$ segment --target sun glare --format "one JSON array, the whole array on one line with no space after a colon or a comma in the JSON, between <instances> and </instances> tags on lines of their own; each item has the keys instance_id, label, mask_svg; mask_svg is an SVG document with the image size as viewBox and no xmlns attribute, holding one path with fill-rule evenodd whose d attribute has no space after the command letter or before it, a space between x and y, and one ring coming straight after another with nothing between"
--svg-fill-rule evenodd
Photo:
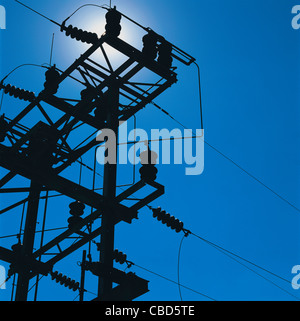
<instances>
[{"instance_id":1,"label":"sun glare","mask_svg":"<svg viewBox=\"0 0 300 321\"><path fill-rule=\"evenodd\" d=\"M91 9L83 14L79 13L68 21L67 20L66 26L71 25L80 29L95 33L100 37L105 33L106 20L105 16L108 11L95 8L97 9ZM139 50L142 48L142 38L145 33L146 32L127 19L122 16L121 23L121 31L119 38ZM103 48L112 66L116 68L127 58L122 54L104 42ZM91 46L68 37L69 46L68 57L68 61L70 58L70 54L76 59ZM98 49L96 56L99 63L106 63L102 51Z\"/></svg>"}]
</instances>

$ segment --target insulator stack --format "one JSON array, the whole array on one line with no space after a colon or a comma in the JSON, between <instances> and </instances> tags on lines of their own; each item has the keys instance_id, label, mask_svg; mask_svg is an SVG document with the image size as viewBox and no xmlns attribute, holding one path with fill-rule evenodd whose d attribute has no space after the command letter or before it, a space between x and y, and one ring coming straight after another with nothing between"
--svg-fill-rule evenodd
<instances>
[{"instance_id":1,"label":"insulator stack","mask_svg":"<svg viewBox=\"0 0 300 321\"><path fill-rule=\"evenodd\" d=\"M155 166L157 157L157 153L156 153L152 151L148 150L141 153L140 156L142 166L139 171L141 175L141 179L145 181L145 182L150 181L155 181L158 170Z\"/></svg>"},{"instance_id":2,"label":"insulator stack","mask_svg":"<svg viewBox=\"0 0 300 321\"><path fill-rule=\"evenodd\" d=\"M65 286L74 291L76 291L80 288L80 284L74 280L73 280L65 275L56 271L55 272L51 272L51 278L57 282L55 283L60 283L60 284Z\"/></svg>"},{"instance_id":3,"label":"insulator stack","mask_svg":"<svg viewBox=\"0 0 300 321\"><path fill-rule=\"evenodd\" d=\"M69 204L70 211L68 212L72 215L68 220L69 226L70 228L82 221L82 219L81 217L84 213L85 205L82 203L78 201L76 201Z\"/></svg>"},{"instance_id":4,"label":"insulator stack","mask_svg":"<svg viewBox=\"0 0 300 321\"><path fill-rule=\"evenodd\" d=\"M127 255L120 251L116 249L115 251L114 249L113 256L114 260L118 263L123 264L125 263L127 259Z\"/></svg>"},{"instance_id":5,"label":"insulator stack","mask_svg":"<svg viewBox=\"0 0 300 321\"><path fill-rule=\"evenodd\" d=\"M0 142L3 142L5 139L7 132L8 127L8 123L4 118L4 113L1 117L0 115Z\"/></svg>"},{"instance_id":6,"label":"insulator stack","mask_svg":"<svg viewBox=\"0 0 300 321\"><path fill-rule=\"evenodd\" d=\"M178 233L182 231L183 229L184 224L178 219L168 213L167 213L159 207L155 209L152 209L153 215L153 217L165 224L169 227L174 230Z\"/></svg>"},{"instance_id":7,"label":"insulator stack","mask_svg":"<svg viewBox=\"0 0 300 321\"><path fill-rule=\"evenodd\" d=\"M95 44L98 40L98 35L95 33L90 32L79 29L77 27L73 27L72 25L67 26L67 27L63 24L62 23L61 30L66 32L66 36L70 36L72 39L76 39L78 41L82 41L80 42L91 44Z\"/></svg>"},{"instance_id":8,"label":"insulator stack","mask_svg":"<svg viewBox=\"0 0 300 321\"><path fill-rule=\"evenodd\" d=\"M172 67L173 58L172 57L172 44L169 43L165 41L163 41L159 46L158 51L159 53L158 58L158 62L162 65L169 69Z\"/></svg>"},{"instance_id":9,"label":"insulator stack","mask_svg":"<svg viewBox=\"0 0 300 321\"><path fill-rule=\"evenodd\" d=\"M144 36L142 40L143 42L143 47L142 51L145 56L150 59L155 60L157 56L158 49L157 48L157 39L156 35L152 32L150 31L149 33Z\"/></svg>"},{"instance_id":10,"label":"insulator stack","mask_svg":"<svg viewBox=\"0 0 300 321\"><path fill-rule=\"evenodd\" d=\"M47 92L51 94L56 94L59 86L59 82L60 74L56 69L56 66L54 65L46 71L45 76L46 80L44 84L44 87Z\"/></svg>"},{"instance_id":11,"label":"insulator stack","mask_svg":"<svg viewBox=\"0 0 300 321\"><path fill-rule=\"evenodd\" d=\"M2 89L3 89L5 94L10 94L8 95L13 96L16 98L20 98L18 99L31 102L35 99L35 95L33 92L29 91L13 86L10 84L5 85L1 84L0 87Z\"/></svg>"},{"instance_id":12,"label":"insulator stack","mask_svg":"<svg viewBox=\"0 0 300 321\"><path fill-rule=\"evenodd\" d=\"M107 23L105 27L106 33L108 36L117 37L120 35L121 29L120 20L121 22L121 15L115 8L109 10L106 15L106 21Z\"/></svg>"}]
</instances>

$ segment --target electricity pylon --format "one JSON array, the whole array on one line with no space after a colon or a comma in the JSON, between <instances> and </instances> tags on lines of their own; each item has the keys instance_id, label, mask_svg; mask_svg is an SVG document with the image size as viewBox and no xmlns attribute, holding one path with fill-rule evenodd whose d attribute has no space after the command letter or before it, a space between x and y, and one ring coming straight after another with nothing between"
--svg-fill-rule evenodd
<instances>
[{"instance_id":1,"label":"electricity pylon","mask_svg":"<svg viewBox=\"0 0 300 321\"><path fill-rule=\"evenodd\" d=\"M174 59L186 65L193 63L195 59L149 28L145 28L120 12L115 7L107 9L105 31L100 37L95 33L88 32L66 24L66 20L61 24L49 19L60 27L61 31L75 40L87 43L91 46L73 63L63 72L55 65L48 67L45 76L44 88L37 96L32 92L7 84L2 79L0 86L4 93L28 103L20 113L12 119L2 114L0 118L0 166L9 171L0 181L0 189L4 192L28 191L29 195L27 199L27 209L23 237L9 249L0 246L0 259L10 263L9 275L18 275L15 301L27 301L29 281L38 274L51 275L52 279L73 290L78 290L83 301L84 273L88 270L98 277L98 296L93 300L132 300L148 291L148 282L132 273L126 273L114 268L114 235L115 225L122 221L130 224L137 216L139 210L164 194L164 186L155 181L157 170L151 161L142 163L141 179L119 195L116 194L117 163L107 162L104 167L103 194L98 193L68 179L63 176L64 171L90 150L106 143L105 139L100 142L96 138L84 137L78 147L72 148L68 137L77 130L80 124L84 124L97 131L109 128L118 138L118 131L121 123L128 120L167 89L178 81L173 64ZM74 200L70 205L70 215L68 229L34 251L34 244L40 195L42 191L56 191ZM100 255L98 262L87 261L83 255L81 284L53 270L55 264L100 235L99 247ZM138 50L120 38L122 18L127 19L145 31L142 50ZM81 85L80 100L59 97L60 86L68 77ZM129 207L120 203L147 185L152 186L156 190ZM116 69L112 67L109 55L105 49L105 45L114 48L126 58ZM35 109L40 111L44 119L30 128L24 126L21 121ZM30 187L3 189L2 188L18 174L30 181ZM145 70L152 73L153 82L138 82L133 80ZM55 119L46 111L50 108L55 108L64 114ZM102 55L106 64L95 61L94 54L99 51ZM93 210L90 215L83 216L85 206L90 206ZM92 223L101 217L101 226L92 229ZM68 240L73 235L77 235L78 239L70 244ZM152 151L148 150L146 158L150 161ZM59 252L51 255L49 251L57 248ZM117 161L117 148L115 148L113 158ZM113 288L113 282L119 285Z\"/></svg>"}]
</instances>

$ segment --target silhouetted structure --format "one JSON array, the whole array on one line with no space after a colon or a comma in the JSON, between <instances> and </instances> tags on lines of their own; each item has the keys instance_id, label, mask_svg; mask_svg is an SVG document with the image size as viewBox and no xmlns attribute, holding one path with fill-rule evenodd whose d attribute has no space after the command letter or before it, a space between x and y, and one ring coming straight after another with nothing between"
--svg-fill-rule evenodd
<instances>
[{"instance_id":1,"label":"silhouetted structure","mask_svg":"<svg viewBox=\"0 0 300 321\"><path fill-rule=\"evenodd\" d=\"M64 71L60 71L55 65L48 68L45 74L44 90L37 94L1 82L0 86L5 93L30 103L15 117L10 119L3 114L0 119L0 165L10 172L0 180L0 189L18 174L30 180L28 202L23 239L10 249L0 247L0 259L10 263L9 275L18 274L15 301L27 301L29 280L39 274L46 275L50 274L53 280L75 291L80 290L80 300L84 300L84 273L89 270L99 278L98 296L94 300L132 300L148 291L148 282L131 273L122 272L113 267L114 259L120 262L126 262L126 255L114 249L114 226L122 221L129 223L138 216L138 211L164 193L164 187L155 181L157 172L150 153L145 156L150 162L144 161L140 170L141 179L119 195L116 195L116 175L117 165L108 163L104 165L103 195L88 189L62 176L64 170L90 150L104 143L89 137L82 137L82 145L72 149L68 143L68 138L81 122L96 130L108 128L114 131L117 137L119 123L129 119L177 81L177 74L172 66L173 58L189 66L193 62L193 58L150 29L142 27L146 33L142 40L144 45L142 52L119 38L121 30L121 18L130 19L113 8L107 9L105 33L100 37L96 34L85 31L64 23L60 25L62 33L92 46ZM38 209L41 191L58 191L74 200L70 205L70 216L68 220L68 229L36 250L33 249L35 237ZM86 261L86 251L83 251L81 284L53 270L54 265L100 235L102 240L97 244L100 252L99 262ZM61 98L58 95L61 83L69 76L82 86L80 101ZM130 207L123 206L121 202L146 185L150 185L156 190ZM103 44L108 44L126 57L125 61L117 68L113 70L109 57L104 48ZM24 127L20 121L37 107L47 122L40 121L31 128ZM184 224L160 212L154 215L178 232L182 230ZM133 80L142 70L149 70L158 80L151 83L138 83ZM44 108L44 104L55 108L64 113L60 118L53 120ZM105 67L93 59L93 54L100 50L106 62ZM95 229L91 228L91 223L101 217L101 226ZM65 242L72 235L80 236L70 245ZM94 209L91 214L84 216L84 210L87 205ZM48 255L54 248L60 250L49 259ZM120 284L114 289L112 283ZM7 191L16 192L15 188ZM82 230L88 227L87 232Z\"/></svg>"}]
</instances>

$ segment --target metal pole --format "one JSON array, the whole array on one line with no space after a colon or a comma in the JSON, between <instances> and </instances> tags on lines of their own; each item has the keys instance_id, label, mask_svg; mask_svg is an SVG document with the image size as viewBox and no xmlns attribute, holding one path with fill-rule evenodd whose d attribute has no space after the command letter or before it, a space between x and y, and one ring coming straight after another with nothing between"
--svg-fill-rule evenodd
<instances>
[{"instance_id":1,"label":"metal pole","mask_svg":"<svg viewBox=\"0 0 300 321\"><path fill-rule=\"evenodd\" d=\"M28 206L27 211L24 231L22 251L21 252L23 264L22 271L19 272L18 277L15 301L27 301L28 288L30 279L29 275L30 271L26 264L26 259L32 255L33 251L35 235L37 219L38 212L39 200L41 189L40 184L31 181L30 191L28 199Z\"/></svg>"},{"instance_id":2,"label":"metal pole","mask_svg":"<svg viewBox=\"0 0 300 321\"><path fill-rule=\"evenodd\" d=\"M42 226L42 231L40 243L40 249L43 245L45 230L46 218L48 203L48 199L49 193L47 190L45 198L45 203L43 219ZM39 282L39 273L36 277L35 292L34 297L34 301L37 301L38 288ZM39 256L38 260L40 263L42 256Z\"/></svg>"},{"instance_id":3,"label":"metal pole","mask_svg":"<svg viewBox=\"0 0 300 321\"><path fill-rule=\"evenodd\" d=\"M100 261L106 269L111 270L113 267L114 235L114 213L109 209L105 209L102 216L102 223L101 221L102 230L100 246ZM116 194L117 155L117 144L114 146L109 146L115 150L111 151L105 150L109 153L114 153L115 162L111 164L108 161L104 166L103 195L105 197L108 207L114 201ZM115 133L116 143L118 139L118 128L119 124L118 119L119 93L119 87L117 81L116 81L109 87L108 101L107 128L111 129ZM110 292L111 292L113 283L111 279L100 276L98 284L98 296L104 300L108 300Z\"/></svg>"},{"instance_id":4,"label":"metal pole","mask_svg":"<svg viewBox=\"0 0 300 321\"><path fill-rule=\"evenodd\" d=\"M82 257L81 270L81 277L79 293L80 294L79 301L84 301L84 295L85 279L85 273L86 257L86 250L84 250L83 253Z\"/></svg>"}]
</instances>

